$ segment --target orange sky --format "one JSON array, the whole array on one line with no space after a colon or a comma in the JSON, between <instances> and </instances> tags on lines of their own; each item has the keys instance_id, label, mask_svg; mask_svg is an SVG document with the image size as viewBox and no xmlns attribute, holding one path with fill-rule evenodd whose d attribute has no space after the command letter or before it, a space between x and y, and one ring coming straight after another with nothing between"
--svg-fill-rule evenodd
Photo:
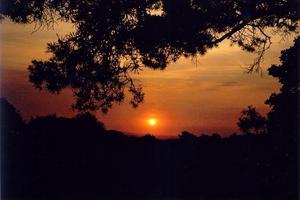
<instances>
[{"instance_id":1,"label":"orange sky","mask_svg":"<svg viewBox=\"0 0 300 200\"><path fill-rule=\"evenodd\" d=\"M223 135L227 135L238 130L236 123L241 110L249 105L255 106L264 115L269 109L264 103L271 93L278 90L279 86L276 79L269 77L266 70L271 65L279 62L280 51L291 45L292 39L283 42L274 37L272 46L265 57L263 65L263 76L256 74L245 74L243 68L252 62L255 55L244 52L237 47L231 47L228 41L223 42L219 47L209 51L205 56L199 56L195 59L182 59L169 65L166 70L162 71L145 70L135 78L141 80L145 94L145 101L137 109L133 109L127 102L120 105L114 105L112 110L108 114L96 113L99 119L104 122L107 128L142 135L146 133L151 133L159 137L169 137L176 136L183 130L191 131L196 134L217 132ZM72 93L66 90L59 95L51 95L44 91L40 92L34 89L28 81L27 67L32 59L45 59L49 56L45 51L47 42L56 41L57 34L62 36L72 30L72 26L68 24L58 24L54 30L42 30L32 33L34 25L18 25L4 20L0 25L1 40L0 47L1 85L1 96L7 98L20 112L24 118L28 119L32 116L38 116L50 114L56 114L60 116L73 116L74 114L71 109L72 99ZM146 120L152 117L158 119L157 126L148 126Z\"/></svg>"}]
</instances>

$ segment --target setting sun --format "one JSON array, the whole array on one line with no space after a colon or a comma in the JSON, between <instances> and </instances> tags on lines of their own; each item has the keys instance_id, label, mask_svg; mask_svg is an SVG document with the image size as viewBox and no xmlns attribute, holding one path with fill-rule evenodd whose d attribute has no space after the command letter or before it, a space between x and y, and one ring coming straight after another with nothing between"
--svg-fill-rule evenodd
<instances>
[{"instance_id":1,"label":"setting sun","mask_svg":"<svg viewBox=\"0 0 300 200\"><path fill-rule=\"evenodd\" d=\"M151 118L147 120L147 123L151 126L155 126L157 123L157 119Z\"/></svg>"}]
</instances>

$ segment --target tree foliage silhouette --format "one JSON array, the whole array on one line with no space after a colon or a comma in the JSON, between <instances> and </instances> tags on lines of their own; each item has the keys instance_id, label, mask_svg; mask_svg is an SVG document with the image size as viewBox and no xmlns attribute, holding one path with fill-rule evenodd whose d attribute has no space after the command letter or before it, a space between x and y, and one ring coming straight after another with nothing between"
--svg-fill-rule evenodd
<instances>
[{"instance_id":1,"label":"tree foliage silhouette","mask_svg":"<svg viewBox=\"0 0 300 200\"><path fill-rule=\"evenodd\" d=\"M271 106L271 110L268 114L269 121L268 126L269 132L281 134L285 134L286 137L291 137L298 141L299 126L300 100L300 79L299 60L300 36L294 40L294 45L288 49L282 51L280 59L281 64L277 65L272 65L268 70L270 75L279 79L279 81L282 85L279 93L273 93L270 97L265 103Z\"/></svg>"},{"instance_id":2,"label":"tree foliage silhouette","mask_svg":"<svg viewBox=\"0 0 300 200\"><path fill-rule=\"evenodd\" d=\"M266 131L266 118L260 115L256 110L257 109L251 106L248 106L248 108L243 110L241 113L241 115L237 124L241 131L246 134L253 133L258 134L267 132Z\"/></svg>"},{"instance_id":3,"label":"tree foliage silhouette","mask_svg":"<svg viewBox=\"0 0 300 200\"><path fill-rule=\"evenodd\" d=\"M131 103L135 108L142 101L144 96L140 84L133 80L131 73L140 71L145 67L156 69L163 69L171 62L175 62L179 57L184 56L188 57L203 54L209 49L215 47L225 39L229 39L232 43L240 46L243 50L258 53L257 59L249 69L250 71L257 68L266 50L271 43L270 36L265 33L266 28L272 28L285 33L295 32L299 18L298 0L292 0L192 0L148 0L142 1L122 0L118 1L104 0L2 0L2 6L0 12L1 19L7 17L18 23L37 23L39 27L50 26L60 20L74 23L76 31L61 38L56 42L48 44L48 51L53 55L48 61L40 61L34 60L29 67L30 75L30 81L39 89L45 88L51 92L57 93L64 88L72 88L76 99L75 108L82 111L101 109L105 112L115 103L122 102L126 88L132 94Z\"/></svg>"}]
</instances>

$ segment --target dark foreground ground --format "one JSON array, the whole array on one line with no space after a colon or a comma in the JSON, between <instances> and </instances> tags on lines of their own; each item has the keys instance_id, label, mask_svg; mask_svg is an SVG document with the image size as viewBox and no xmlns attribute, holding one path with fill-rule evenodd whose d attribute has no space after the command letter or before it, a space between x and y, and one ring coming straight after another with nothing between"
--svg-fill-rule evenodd
<instances>
[{"instance_id":1,"label":"dark foreground ground","mask_svg":"<svg viewBox=\"0 0 300 200\"><path fill-rule=\"evenodd\" d=\"M117 131L107 131L102 124L91 115L87 114L71 119L52 116L36 118L25 124L20 117L12 115L1 122L1 141L2 199L30 200L35 199L124 199L133 200L138 199L153 200L236 200L240 199L259 200L294 200L298 199L298 158L297 139L273 134L247 135L240 136L234 135L228 138L222 138L218 135L197 137L187 132L182 133L178 139L168 140L159 140L149 135L140 138L127 136Z\"/></svg>"}]
</instances>

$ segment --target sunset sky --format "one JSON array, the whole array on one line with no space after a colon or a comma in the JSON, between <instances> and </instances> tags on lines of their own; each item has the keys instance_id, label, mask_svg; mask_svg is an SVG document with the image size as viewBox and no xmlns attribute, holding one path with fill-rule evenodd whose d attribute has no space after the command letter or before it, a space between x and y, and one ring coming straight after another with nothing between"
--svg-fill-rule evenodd
<instances>
[{"instance_id":1,"label":"sunset sky","mask_svg":"<svg viewBox=\"0 0 300 200\"><path fill-rule=\"evenodd\" d=\"M256 106L259 112L266 114L269 108L264 103L271 93L278 91L279 85L276 80L267 75L266 69L272 64L278 64L280 51L291 45L292 39L282 41L274 36L272 47L266 54L263 65L263 75L257 74L246 74L243 68L250 64L255 58L255 54L246 53L236 46L231 47L228 41L223 42L219 47L208 51L206 55L195 58L181 59L175 63L170 64L165 71L145 70L134 78L141 80L146 95L144 102L136 109L132 108L126 101L120 105L114 105L107 115L100 112L95 113L100 121L104 122L107 129L119 130L131 134L142 135L150 133L158 137L169 137L176 136L183 130L189 131L199 135L203 133L210 134L217 132L224 136L238 131L236 123L242 109L250 105ZM58 95L52 95L44 91L39 91L33 88L32 84L28 82L28 75L27 68L32 59L47 59L50 55L45 52L47 42L55 42L58 35L63 36L72 30L72 25L60 23L55 26L54 30L40 30L33 33L34 25L18 25L5 20L0 25L1 40L0 47L1 85L1 97L7 98L17 109L26 121L31 117L52 114L71 117L75 115L71 108L73 100L71 91L67 90ZM150 118L156 119L156 124L151 126L148 122Z\"/></svg>"}]
</instances>

